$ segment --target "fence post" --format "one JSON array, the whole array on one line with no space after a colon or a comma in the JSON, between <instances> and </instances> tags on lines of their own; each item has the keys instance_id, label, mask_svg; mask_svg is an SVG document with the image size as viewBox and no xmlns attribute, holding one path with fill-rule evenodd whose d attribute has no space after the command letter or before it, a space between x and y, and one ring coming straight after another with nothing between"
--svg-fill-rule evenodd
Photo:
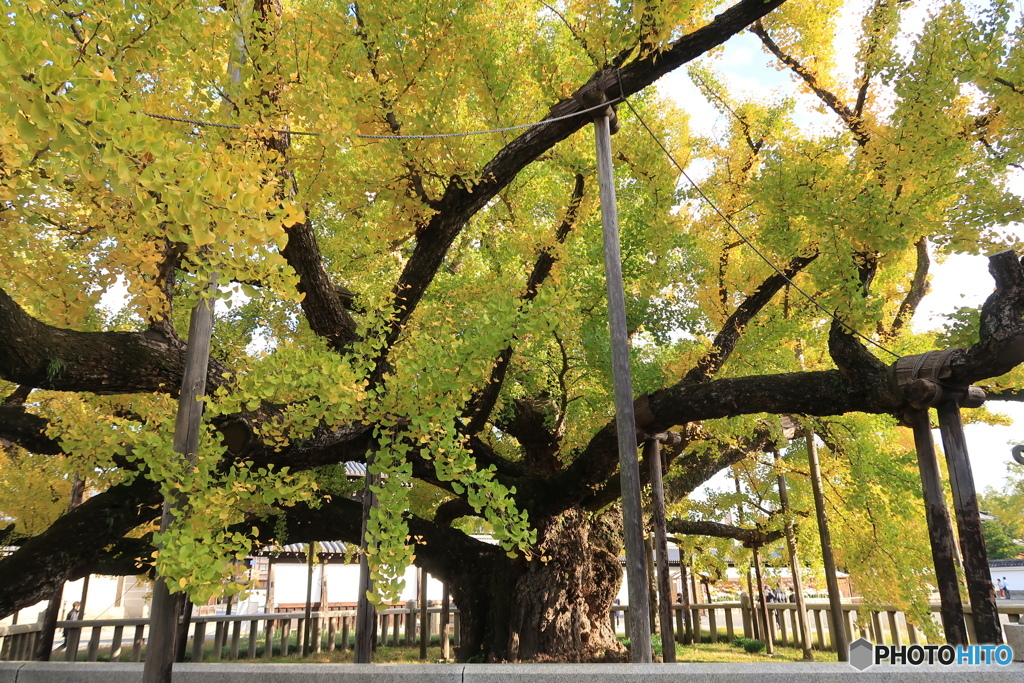
<instances>
[{"instance_id":1,"label":"fence post","mask_svg":"<svg viewBox=\"0 0 1024 683\"><path fill-rule=\"evenodd\" d=\"M206 622L203 620L197 620L195 623L193 639L192 658L192 663L199 663L203 661L203 653L205 642L205 632Z\"/></svg>"},{"instance_id":2,"label":"fence post","mask_svg":"<svg viewBox=\"0 0 1024 683\"><path fill-rule=\"evenodd\" d=\"M247 655L250 660L256 658L259 623L256 619L250 622L248 633L248 650Z\"/></svg>"},{"instance_id":3,"label":"fence post","mask_svg":"<svg viewBox=\"0 0 1024 683\"><path fill-rule=\"evenodd\" d=\"M266 624L264 636L265 646L263 656L266 660L273 656L273 650L274 636L276 628L276 620L269 619Z\"/></svg>"}]
</instances>

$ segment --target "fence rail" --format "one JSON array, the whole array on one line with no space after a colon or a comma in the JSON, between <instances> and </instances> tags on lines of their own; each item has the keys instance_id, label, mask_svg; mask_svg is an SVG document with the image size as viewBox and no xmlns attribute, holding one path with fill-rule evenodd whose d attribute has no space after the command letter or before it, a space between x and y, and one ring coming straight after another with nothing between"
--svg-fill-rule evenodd
<instances>
[{"instance_id":1,"label":"fence rail","mask_svg":"<svg viewBox=\"0 0 1024 683\"><path fill-rule=\"evenodd\" d=\"M307 625L304 612L193 616L189 623L190 637L186 647L192 662L266 658L289 654L302 649L309 631L309 650L316 653L350 648L355 629L355 610L313 612ZM700 640L713 643L741 636L753 639L767 628L776 644L797 645L800 641L795 603L768 603L769 617L767 627L755 606L744 596L740 601L690 604L691 621L700 631ZM51 659L81 660L92 661L143 661L149 622L148 618L57 621L58 633L64 631L64 643L51 654ZM402 606L391 607L377 612L376 639L379 646L417 645L424 639L459 644L459 612L453 606L450 610L451 623L442 624L442 606L427 607L427 620L421 620L419 606L413 601ZM878 644L916 644L926 642L925 630L893 606L849 603L843 605L845 629L850 640L863 636ZM37 623L0 626L0 661L30 660L42 625ZM834 650L828 602L807 602L808 622L814 648ZM614 605L608 614L615 633L628 633L629 605ZM998 605L1004 623L1023 623L1024 604ZM682 605L673 605L677 641L681 640L684 622ZM964 605L970 639L974 643L974 628L969 605ZM931 604L930 611L938 614L939 604Z\"/></svg>"}]
</instances>

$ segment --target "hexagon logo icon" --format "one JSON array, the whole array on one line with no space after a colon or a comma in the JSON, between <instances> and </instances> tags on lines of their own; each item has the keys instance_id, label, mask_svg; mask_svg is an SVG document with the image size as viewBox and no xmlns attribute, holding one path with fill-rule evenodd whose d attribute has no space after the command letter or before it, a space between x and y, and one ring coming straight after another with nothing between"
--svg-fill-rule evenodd
<instances>
[{"instance_id":1,"label":"hexagon logo icon","mask_svg":"<svg viewBox=\"0 0 1024 683\"><path fill-rule=\"evenodd\" d=\"M851 643L849 650L849 664L861 671L873 665L874 656L873 655L874 648L873 644L863 637Z\"/></svg>"}]
</instances>

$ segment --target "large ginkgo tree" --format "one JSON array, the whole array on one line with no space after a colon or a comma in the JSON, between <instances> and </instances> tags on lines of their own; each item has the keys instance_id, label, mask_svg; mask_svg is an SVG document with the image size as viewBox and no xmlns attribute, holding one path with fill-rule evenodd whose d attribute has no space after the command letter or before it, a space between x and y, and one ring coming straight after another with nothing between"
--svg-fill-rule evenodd
<instances>
[{"instance_id":1,"label":"large ginkgo tree","mask_svg":"<svg viewBox=\"0 0 1024 683\"><path fill-rule=\"evenodd\" d=\"M1024 268L1011 252L992 258L996 288L975 326L960 325L940 340L908 331L935 256L1011 249L1001 229L1020 217L1022 204L1006 185L1023 162L1024 56L1010 3L967 9L959 1L938 2L907 32L906 3L877 0L858 10L807 0L742 0L727 8L713 2L308 2L165 0L145 3L4 2L0 53L0 462L16 496L0 492L0 511L10 522L0 541L18 549L0 561L0 615L48 597L63 581L89 573L157 572L199 601L221 593L234 561L259 543L360 539L361 508L338 463L369 460L381 478L367 533L377 600L395 595L394 577L411 561L450 583L461 617L460 659L617 659L623 654L606 618L620 579L621 523L593 137L583 103L600 92L617 104L621 131L613 138L639 439L673 428L682 439L665 454L678 497L752 453L783 447L776 414L828 417L860 412L881 416L856 423L884 444L905 404L888 371L895 357L953 343L950 381L1011 389L1024 342ZM203 436L194 467L170 449L191 308L210 294L218 298ZM803 95L754 100L715 71L715 48L748 28ZM690 133L686 114L650 87L683 65L725 122L711 138ZM58 500L74 475L86 480L90 496L66 515L61 502L32 507L33 490ZM160 501L172 493L188 499L171 530L155 536ZM857 491L884 497L886 446L860 471L882 483ZM706 198L683 183L659 140L678 162L699 171ZM902 477L902 510L914 517L913 478ZM827 125L804 128L807 101ZM858 444L857 434L835 427L833 441ZM496 545L470 536L477 527L492 533ZM904 471L913 456L895 448Z\"/></svg>"}]
</instances>

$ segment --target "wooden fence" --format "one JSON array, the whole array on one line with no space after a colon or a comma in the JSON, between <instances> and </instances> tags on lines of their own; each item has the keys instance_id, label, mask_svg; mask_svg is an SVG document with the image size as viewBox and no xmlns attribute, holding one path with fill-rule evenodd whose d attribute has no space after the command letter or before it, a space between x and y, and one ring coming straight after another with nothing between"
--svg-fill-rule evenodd
<instances>
[{"instance_id":1,"label":"wooden fence","mask_svg":"<svg viewBox=\"0 0 1024 683\"><path fill-rule=\"evenodd\" d=\"M355 610L313 612L308 625L303 612L193 616L190 626L189 650L192 662L246 659L287 655L302 649L308 626L311 652L333 651L348 648L354 634ZM54 651L51 659L79 660L84 646L86 661L98 661L102 651L104 661L142 661L148 632L148 619L113 619L103 620L58 621L56 642L64 631L67 645ZM404 606L388 608L377 613L377 641L380 646L418 645L423 637L430 641L444 631L450 642L459 643L459 611L451 607L452 624L442 624L442 607L428 607L426 620L421 620L419 607L413 600ZM848 638L865 637L877 644L914 644L926 642L922 629L894 607L844 603L843 610ZM737 636L755 638L755 619L759 619L758 632L765 628L757 611L744 596L740 601L691 604L691 623L699 626L703 642L730 641ZM40 623L0 626L0 661L30 660L40 629ZM799 645L796 605L791 603L769 603L769 629L776 644ZM807 602L808 622L816 649L835 649L830 632L831 614L827 602ZM629 605L614 605L609 614L613 629L620 633L628 632ZM1021 623L1024 605L998 605L1004 623ZM674 608L677 643L682 638L684 610L677 604ZM964 604L970 639L975 638L970 606ZM939 612L939 604L930 605L932 614Z\"/></svg>"},{"instance_id":2,"label":"wooden fence","mask_svg":"<svg viewBox=\"0 0 1024 683\"><path fill-rule=\"evenodd\" d=\"M908 645L928 642L921 626L908 621L905 614L892 606L848 603L843 605L843 614L848 643L862 636L876 644ZM736 637L754 638L765 630L765 626L756 604L752 604L744 595L740 601L712 603L694 603L690 605L691 623L700 628L702 642L730 642ZM796 603L768 603L769 623L767 627L774 643L801 647ZM831 611L827 602L807 601L808 626L811 633L812 648L835 650L831 629ZM611 627L619 633L627 633L630 615L628 605L614 605L610 611ZM1003 605L997 607L1003 623L1023 623L1024 605ZM673 605L676 643L682 641L684 618L682 605ZM970 642L976 642L971 607L965 603L964 608ZM939 604L930 604L933 620L940 610ZM941 626L936 618L935 623L941 633Z\"/></svg>"},{"instance_id":3,"label":"wooden fence","mask_svg":"<svg viewBox=\"0 0 1024 683\"><path fill-rule=\"evenodd\" d=\"M303 648L309 626L310 652L342 650L350 647L355 629L355 609L313 613L307 626L304 612L193 616L190 622L190 642L186 644L193 662L243 659L255 659L259 653L264 658L293 654ZM104 661L142 661L149 630L149 619L123 619L58 621L55 643L59 643L62 631L66 635L65 645L54 650L50 658L74 661L81 658L84 647L86 661L98 661L102 652ZM424 637L429 642L444 631L456 646L459 642L459 610L450 609L452 624L442 624L442 607L428 607L426 620L420 619L420 607L414 603L377 612L377 643L382 646L415 645ZM40 631L40 623L0 626L0 661L30 660Z\"/></svg>"}]
</instances>

